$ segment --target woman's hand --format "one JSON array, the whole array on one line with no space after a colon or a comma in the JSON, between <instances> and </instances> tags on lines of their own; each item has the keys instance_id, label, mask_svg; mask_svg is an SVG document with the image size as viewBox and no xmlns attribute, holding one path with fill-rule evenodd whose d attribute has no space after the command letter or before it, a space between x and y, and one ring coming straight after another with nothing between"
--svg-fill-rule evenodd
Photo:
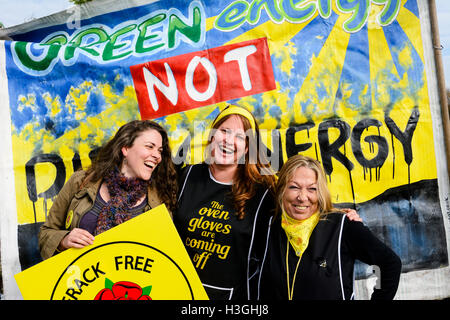
<instances>
[{"instance_id":1,"label":"woman's hand","mask_svg":"<svg viewBox=\"0 0 450 320\"><path fill-rule=\"evenodd\" d=\"M78 228L74 228L73 230L62 239L58 247L58 250L62 251L67 249L70 248L82 248L88 245L89 245L93 244L94 238L94 236L92 235L87 231L83 229Z\"/></svg>"},{"instance_id":2,"label":"woman's hand","mask_svg":"<svg viewBox=\"0 0 450 320\"><path fill-rule=\"evenodd\" d=\"M344 208L345 209L341 209L341 211L345 212L347 217L350 221L356 221L360 222L364 221L362 219L354 209Z\"/></svg>"}]
</instances>

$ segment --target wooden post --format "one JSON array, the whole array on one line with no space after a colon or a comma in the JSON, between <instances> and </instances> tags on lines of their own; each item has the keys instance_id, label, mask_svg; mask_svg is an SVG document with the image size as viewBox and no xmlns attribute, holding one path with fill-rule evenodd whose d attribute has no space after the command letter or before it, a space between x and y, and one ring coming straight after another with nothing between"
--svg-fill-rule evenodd
<instances>
[{"instance_id":1,"label":"wooden post","mask_svg":"<svg viewBox=\"0 0 450 320\"><path fill-rule=\"evenodd\" d=\"M450 126L449 113L446 90L442 58L442 46L440 42L439 32L436 9L435 0L429 0L430 21L431 23L432 40L434 55L436 67L439 96L442 117L443 127L444 140L446 152L447 172L450 178Z\"/></svg>"}]
</instances>

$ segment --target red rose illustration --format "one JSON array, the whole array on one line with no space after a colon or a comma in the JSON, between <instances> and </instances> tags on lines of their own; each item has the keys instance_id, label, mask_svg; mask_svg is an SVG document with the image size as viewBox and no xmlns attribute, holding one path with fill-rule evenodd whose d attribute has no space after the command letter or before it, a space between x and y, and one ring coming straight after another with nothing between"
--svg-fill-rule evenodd
<instances>
[{"instance_id":1,"label":"red rose illustration","mask_svg":"<svg viewBox=\"0 0 450 320\"><path fill-rule=\"evenodd\" d=\"M110 279L105 278L105 288L98 292L94 299L95 300L153 300L150 296L152 286L149 286L142 288L138 285L132 282L126 281L121 281L114 283Z\"/></svg>"}]
</instances>

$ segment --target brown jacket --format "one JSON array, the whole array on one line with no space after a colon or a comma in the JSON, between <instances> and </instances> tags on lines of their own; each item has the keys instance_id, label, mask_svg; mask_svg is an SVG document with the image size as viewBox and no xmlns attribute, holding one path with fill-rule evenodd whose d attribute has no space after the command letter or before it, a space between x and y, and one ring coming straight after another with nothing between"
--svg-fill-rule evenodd
<instances>
[{"instance_id":1,"label":"brown jacket","mask_svg":"<svg viewBox=\"0 0 450 320\"><path fill-rule=\"evenodd\" d=\"M86 171L77 171L70 177L61 190L55 200L50 210L45 222L41 227L39 235L39 247L42 258L46 259L54 255L59 244L64 237L73 229L79 227L80 221L84 214L92 208L101 185L101 181L93 183L88 183L80 189L80 187L86 175ZM156 190L148 188L148 203L145 209L146 211L156 207L162 203L157 195Z\"/></svg>"}]
</instances>

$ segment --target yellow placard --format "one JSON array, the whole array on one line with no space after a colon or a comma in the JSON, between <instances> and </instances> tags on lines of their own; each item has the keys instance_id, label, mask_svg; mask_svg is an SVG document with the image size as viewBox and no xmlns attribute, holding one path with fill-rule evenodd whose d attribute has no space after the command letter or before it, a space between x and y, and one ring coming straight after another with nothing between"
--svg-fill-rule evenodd
<instances>
[{"instance_id":1,"label":"yellow placard","mask_svg":"<svg viewBox=\"0 0 450 320\"><path fill-rule=\"evenodd\" d=\"M123 299L136 300L177 300L208 299L208 298L189 257L181 241L165 206L161 205L95 237L94 244L80 249L69 249L26 270L14 276L24 299L47 300L117 300Z\"/></svg>"}]
</instances>

